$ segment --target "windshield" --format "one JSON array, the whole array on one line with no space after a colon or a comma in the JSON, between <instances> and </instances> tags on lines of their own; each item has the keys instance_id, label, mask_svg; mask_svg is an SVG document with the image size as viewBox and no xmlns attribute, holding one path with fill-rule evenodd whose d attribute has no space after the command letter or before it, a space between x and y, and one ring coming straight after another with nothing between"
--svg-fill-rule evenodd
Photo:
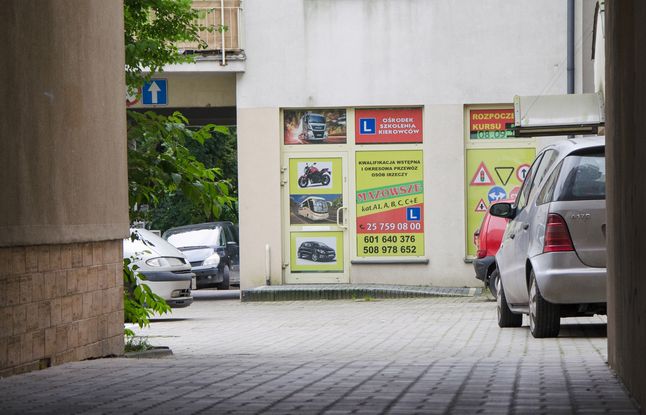
<instances>
[{"instance_id":1,"label":"windshield","mask_svg":"<svg viewBox=\"0 0 646 415\"><path fill-rule=\"evenodd\" d=\"M206 246L217 246L219 241L220 235L222 228L218 227L213 229L196 229L172 234L167 236L168 242L177 247Z\"/></svg>"},{"instance_id":2,"label":"windshield","mask_svg":"<svg viewBox=\"0 0 646 415\"><path fill-rule=\"evenodd\" d=\"M325 244L320 242L317 242L318 246L318 248L322 248L333 249L331 248Z\"/></svg>"},{"instance_id":3,"label":"windshield","mask_svg":"<svg viewBox=\"0 0 646 415\"><path fill-rule=\"evenodd\" d=\"M328 211L328 205L326 201L324 200L314 200L313 203L313 211L317 213L327 213Z\"/></svg>"},{"instance_id":4,"label":"windshield","mask_svg":"<svg viewBox=\"0 0 646 415\"><path fill-rule=\"evenodd\" d=\"M325 123L325 118L321 115L315 114L313 114L309 116L309 122L312 123Z\"/></svg>"},{"instance_id":5,"label":"windshield","mask_svg":"<svg viewBox=\"0 0 646 415\"><path fill-rule=\"evenodd\" d=\"M176 247L168 243L168 242L152 232L148 230L136 228L130 228L131 237L124 239L124 257L133 256L143 257L160 256L167 256L182 257L181 253L177 251Z\"/></svg>"}]
</instances>

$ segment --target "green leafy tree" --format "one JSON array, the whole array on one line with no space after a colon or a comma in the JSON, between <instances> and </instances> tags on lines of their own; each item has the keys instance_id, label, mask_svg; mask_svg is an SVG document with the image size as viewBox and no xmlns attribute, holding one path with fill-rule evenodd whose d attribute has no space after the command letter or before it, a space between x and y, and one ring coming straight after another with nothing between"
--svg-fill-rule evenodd
<instances>
[{"instance_id":1,"label":"green leafy tree","mask_svg":"<svg viewBox=\"0 0 646 415\"><path fill-rule=\"evenodd\" d=\"M187 146L203 145L216 132L228 135L228 130L211 125L194 130L187 127L187 120L179 112L167 117L150 112L143 114L132 111L128 111L128 163L130 220L146 220L150 209L154 209L162 200L179 195L189 200L193 208L215 218L236 203L231 194L231 184L224 180L220 169L206 166L193 155ZM200 30L212 30L200 26L197 22L200 13L191 8L192 0L124 0L124 30L127 91L132 93L138 90L153 74L162 70L164 65L191 62L194 56L181 54L176 46L177 42L188 42L206 46L199 36ZM137 270L132 265L132 259L124 259L124 299L125 321L135 323L142 327L147 325L152 315L171 311L163 299L153 293L145 283L137 283ZM126 335L133 335L132 331L126 331Z\"/></svg>"},{"instance_id":2,"label":"green leafy tree","mask_svg":"<svg viewBox=\"0 0 646 415\"><path fill-rule=\"evenodd\" d=\"M236 128L232 127L227 135L217 131L212 132L213 139L206 139L203 145L193 140L188 140L186 146L195 157L207 167L218 166L224 178L230 182L231 187L229 193L234 200L233 204L223 204L219 215L215 215L211 212L207 212L185 197L180 191L162 198L156 206L151 208L147 213L147 220L152 228L164 231L171 227L192 223L207 222L217 220L226 220L238 223L237 208L237 156L237 149Z\"/></svg>"},{"instance_id":3,"label":"green leafy tree","mask_svg":"<svg viewBox=\"0 0 646 415\"><path fill-rule=\"evenodd\" d=\"M129 144L128 157L129 197L131 220L147 220L146 211L142 212L140 206L145 205L157 206L161 198L180 192L208 217L219 217L225 206L230 206L234 201L230 193L231 184L222 178L222 171L218 168L208 168L193 155L187 147L188 142L202 144L210 138L213 131L228 133L227 128L208 125L198 130L192 130L186 127L187 121L179 112L167 117L150 111L145 113L129 112L128 116L132 123L128 131Z\"/></svg>"},{"instance_id":4,"label":"green leafy tree","mask_svg":"<svg viewBox=\"0 0 646 415\"><path fill-rule=\"evenodd\" d=\"M126 74L126 83L131 92L139 87L155 73L161 71L165 65L192 62L192 55L182 55L175 44L179 42L187 42L198 43L203 49L207 45L199 36L200 31L210 29L201 26L196 22L200 12L191 8L192 0L124 0L125 52Z\"/></svg>"}]
</instances>

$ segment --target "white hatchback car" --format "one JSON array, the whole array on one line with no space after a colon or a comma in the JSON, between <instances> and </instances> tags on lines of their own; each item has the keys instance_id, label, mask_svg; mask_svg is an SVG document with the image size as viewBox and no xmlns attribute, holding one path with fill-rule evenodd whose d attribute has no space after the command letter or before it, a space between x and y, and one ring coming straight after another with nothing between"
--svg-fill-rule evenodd
<instances>
[{"instance_id":1,"label":"white hatchback car","mask_svg":"<svg viewBox=\"0 0 646 415\"><path fill-rule=\"evenodd\" d=\"M145 282L153 292L163 298L171 308L177 308L188 307L193 301L191 290L191 283L195 275L191 271L191 265L185 257L179 250L163 239L152 232L144 229L137 229L133 228L129 231L137 237L133 238L125 238L123 244L123 258L133 258L132 264L138 267L137 271L145 277Z\"/></svg>"}]
</instances>

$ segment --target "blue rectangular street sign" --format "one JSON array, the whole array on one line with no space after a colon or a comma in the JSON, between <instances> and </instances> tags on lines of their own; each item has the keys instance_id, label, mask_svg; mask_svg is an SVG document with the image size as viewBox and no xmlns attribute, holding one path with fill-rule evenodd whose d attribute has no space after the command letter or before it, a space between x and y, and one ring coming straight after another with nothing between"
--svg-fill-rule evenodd
<instances>
[{"instance_id":1,"label":"blue rectangular street sign","mask_svg":"<svg viewBox=\"0 0 646 415\"><path fill-rule=\"evenodd\" d=\"M151 81L145 83L142 89L142 104L147 105L168 105L167 84L167 79L151 79Z\"/></svg>"}]
</instances>

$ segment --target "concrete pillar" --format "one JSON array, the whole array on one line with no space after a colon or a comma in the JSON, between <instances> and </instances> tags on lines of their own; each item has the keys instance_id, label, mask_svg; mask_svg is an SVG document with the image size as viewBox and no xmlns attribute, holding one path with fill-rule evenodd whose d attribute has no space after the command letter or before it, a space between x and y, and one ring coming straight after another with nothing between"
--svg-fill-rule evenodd
<instances>
[{"instance_id":1,"label":"concrete pillar","mask_svg":"<svg viewBox=\"0 0 646 415\"><path fill-rule=\"evenodd\" d=\"M67 361L121 353L123 349L123 317L121 263L121 239L128 234L123 14L122 2L99 0L7 0L0 6L0 42L3 62L0 68L0 267L0 376Z\"/></svg>"},{"instance_id":2,"label":"concrete pillar","mask_svg":"<svg viewBox=\"0 0 646 415\"><path fill-rule=\"evenodd\" d=\"M646 271L641 259L646 251L646 188L644 170L646 163L646 142L643 131L646 114L646 27L646 3L641 0L606 0L606 23L605 31L606 57L607 171L608 230L607 237L609 259L608 264L609 279L608 288L608 333L609 363L642 407L646 408L646 324Z\"/></svg>"}]
</instances>

